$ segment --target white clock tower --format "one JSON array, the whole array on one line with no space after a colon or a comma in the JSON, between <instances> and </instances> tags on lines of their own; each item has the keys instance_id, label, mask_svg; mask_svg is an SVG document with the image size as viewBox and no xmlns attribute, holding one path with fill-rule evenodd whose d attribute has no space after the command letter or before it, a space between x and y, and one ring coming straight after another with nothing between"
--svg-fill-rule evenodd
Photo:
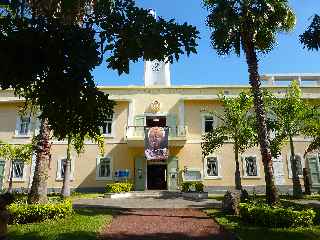
<instances>
[{"instance_id":1,"label":"white clock tower","mask_svg":"<svg viewBox=\"0 0 320 240\"><path fill-rule=\"evenodd\" d=\"M144 79L145 85L146 87L153 86L169 86L171 85L170 76L170 63L168 62L155 60L153 61L145 61L144 70ZM156 12L150 8L149 13L152 15L156 18Z\"/></svg>"},{"instance_id":2,"label":"white clock tower","mask_svg":"<svg viewBox=\"0 0 320 240\"><path fill-rule=\"evenodd\" d=\"M145 63L144 76L145 86L169 86L171 85L170 76L170 65L169 61L168 63L161 61L156 60L152 61L146 61Z\"/></svg>"}]
</instances>

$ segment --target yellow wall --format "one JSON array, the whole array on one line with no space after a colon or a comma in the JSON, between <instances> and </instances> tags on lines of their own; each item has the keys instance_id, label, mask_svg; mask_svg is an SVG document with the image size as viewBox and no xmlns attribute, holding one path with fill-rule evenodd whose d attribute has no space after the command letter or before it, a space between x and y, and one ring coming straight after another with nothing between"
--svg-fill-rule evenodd
<instances>
[{"instance_id":1,"label":"yellow wall","mask_svg":"<svg viewBox=\"0 0 320 240\"><path fill-rule=\"evenodd\" d=\"M129 105L132 104L133 116L144 114L150 112L150 105L154 100L158 100L161 104L160 113L173 114L177 115L177 126L180 121L181 105L184 104L184 120L185 124L188 128L188 135L182 146L170 147L170 155L177 156L180 171L186 167L199 169L203 172L203 158L201 152L202 115L211 111L222 110L217 100L217 93L228 90L230 94L238 94L243 88L250 89L246 87L196 87L174 88L115 87L104 90L110 92L110 98L116 100L117 104L114 110L114 115L115 125L114 130L115 136L106 138L106 155L112 158L112 170L123 169L129 169L131 181L134 179L134 158L144 155L143 146L143 139L138 140L140 145L134 147L127 144L126 133L126 127L129 123ZM71 183L71 188L78 188L103 187L109 181L104 181L96 180L96 159L98 155L97 145L91 143L87 143L85 148L85 152L78 157L75 153L72 154L74 162L74 179ZM12 92L3 90L0 94L0 139L9 142L18 144L30 142L30 138L15 138L14 133L16 127L17 111L21 103L17 102L13 102L8 98L13 98ZM214 155L218 157L221 165L221 179L203 179L206 186L234 186L234 173L235 169L233 148L232 141L216 151ZM56 180L57 172L57 163L59 159L65 158L66 154L66 143L54 141L52 148L52 158L50 166L48 185L49 188L61 188L62 182ZM251 186L264 185L263 165L261 161L260 153L258 147L247 151L244 155L256 155L259 162L259 177L255 178L243 178L241 183L245 186ZM286 145L282 151L286 186L292 184L291 180L288 176L288 166L287 164L289 151ZM15 182L13 187L20 188L28 188L30 171L30 165L26 167L26 182ZM303 155L308 143L301 139L295 143L296 153ZM311 87L303 88L305 95L311 97L319 93L319 88ZM8 174L11 165L7 162L5 169L4 187L8 187ZM273 91L277 92L285 88L272 88ZM241 164L241 174L243 172Z\"/></svg>"}]
</instances>

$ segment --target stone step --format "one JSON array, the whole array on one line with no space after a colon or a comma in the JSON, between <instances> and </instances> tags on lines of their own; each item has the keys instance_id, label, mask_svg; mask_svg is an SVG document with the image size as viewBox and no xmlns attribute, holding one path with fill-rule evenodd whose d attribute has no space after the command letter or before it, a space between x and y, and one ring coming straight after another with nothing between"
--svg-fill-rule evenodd
<instances>
[{"instance_id":1,"label":"stone step","mask_svg":"<svg viewBox=\"0 0 320 240\"><path fill-rule=\"evenodd\" d=\"M177 197L181 196L181 193L177 191L133 191L135 192L131 192L132 197L139 198L157 197Z\"/></svg>"}]
</instances>

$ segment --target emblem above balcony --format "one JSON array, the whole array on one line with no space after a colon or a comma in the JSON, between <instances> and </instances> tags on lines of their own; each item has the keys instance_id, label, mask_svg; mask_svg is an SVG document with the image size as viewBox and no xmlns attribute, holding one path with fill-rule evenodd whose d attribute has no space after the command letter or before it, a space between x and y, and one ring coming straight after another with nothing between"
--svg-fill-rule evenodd
<instances>
[{"instance_id":1,"label":"emblem above balcony","mask_svg":"<svg viewBox=\"0 0 320 240\"><path fill-rule=\"evenodd\" d=\"M160 102L158 100L154 100L150 105L150 109L152 113L158 113L160 110Z\"/></svg>"}]
</instances>

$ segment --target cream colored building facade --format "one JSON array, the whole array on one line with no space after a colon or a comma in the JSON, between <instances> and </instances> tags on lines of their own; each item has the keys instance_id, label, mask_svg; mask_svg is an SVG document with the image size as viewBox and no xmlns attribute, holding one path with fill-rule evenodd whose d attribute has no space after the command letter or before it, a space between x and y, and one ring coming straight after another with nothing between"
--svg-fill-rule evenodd
<instances>
[{"instance_id":1,"label":"cream colored building facade","mask_svg":"<svg viewBox=\"0 0 320 240\"><path fill-rule=\"evenodd\" d=\"M185 181L202 180L209 192L221 192L234 186L234 175L235 169L233 147L233 143L229 142L210 156L203 158L201 148L201 136L217 124L217 119L213 118L209 113L214 110L221 109L218 99L218 94L223 93L231 97L235 96L244 90L250 90L249 86L240 85L216 86L171 86L168 72L170 68L166 64L156 61L146 64L146 77L145 86L107 87L100 87L117 103L113 114L102 129L105 137L105 156L99 156L98 146L90 141L86 142L84 153L78 156L73 151L71 169L72 175L71 188L80 191L102 191L107 183L118 181L130 181L134 183L136 190L159 189L178 190L180 182ZM0 139L7 142L17 144L29 143L33 134L37 132L38 121L28 117L21 117L17 111L24 101L14 96L12 90L0 91ZM144 127L158 123L169 127L169 157L167 161L147 161L144 156ZM296 79L300 81L304 99L320 100L320 74L269 75L262 77L266 80L264 86L280 97L285 94L286 88L275 83L279 81ZM263 191L265 186L263 166L260 153L258 147L246 151L241 157L241 174L243 186L250 190ZM66 141L53 141L48 184L49 191L60 191L63 175L63 162L66 157ZM306 167L310 168L314 187L320 185L320 153L313 153L304 158L303 153L311 140L301 137L296 137L295 144L296 152L301 162L301 168ZM274 169L277 185L281 191L285 192L289 191L292 185L288 146L284 146L280 158L274 160ZM13 174L14 188L21 189L27 189L31 187L34 164L34 158L32 163L14 162L13 167ZM7 189L11 166L11 162L0 161L1 187ZM156 82L152 82L152 74L157 75ZM307 80L314 84L303 84Z\"/></svg>"}]
</instances>

